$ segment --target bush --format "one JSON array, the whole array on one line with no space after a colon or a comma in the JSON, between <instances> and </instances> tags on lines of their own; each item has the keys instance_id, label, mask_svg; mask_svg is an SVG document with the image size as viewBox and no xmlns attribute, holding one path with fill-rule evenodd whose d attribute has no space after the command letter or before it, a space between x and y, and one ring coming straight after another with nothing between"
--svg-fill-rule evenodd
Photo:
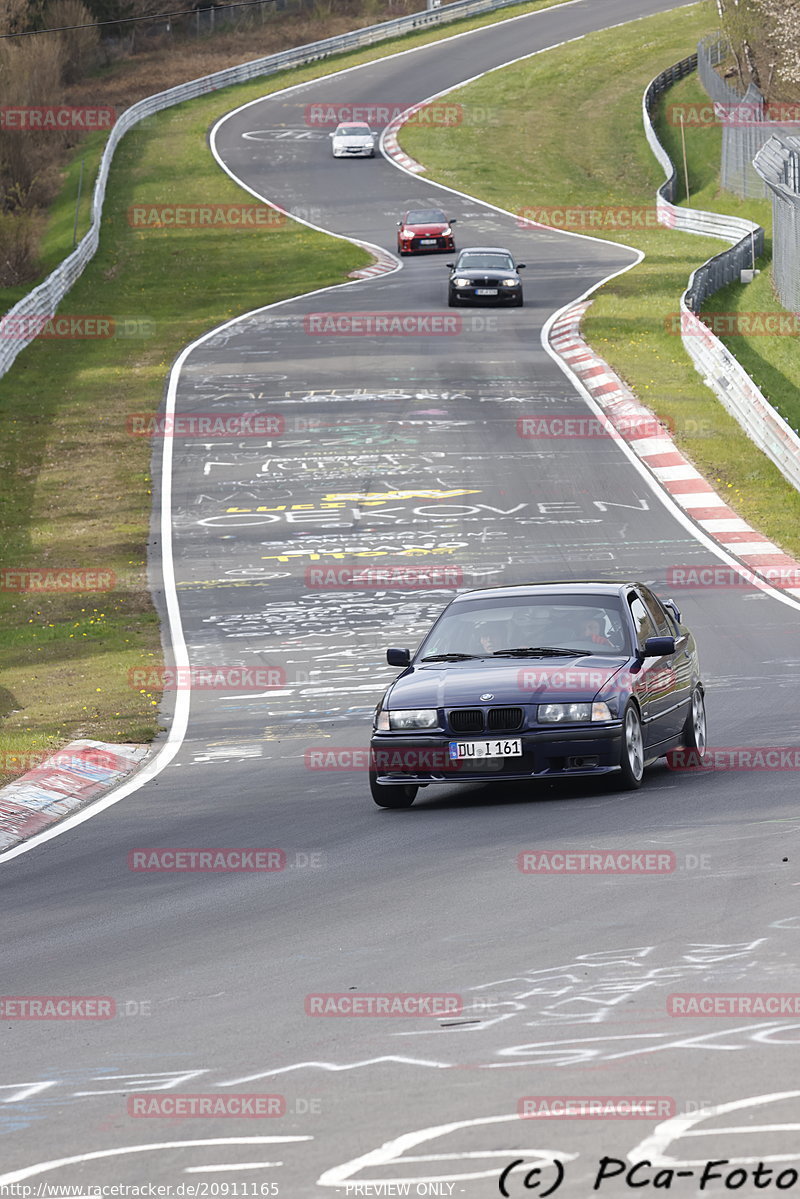
<instances>
[{"instance_id":1,"label":"bush","mask_svg":"<svg viewBox=\"0 0 800 1199\"><path fill-rule=\"evenodd\" d=\"M24 211L0 212L0 286L5 287L15 286L32 278L35 272L35 252L36 238L35 219L32 213Z\"/></svg>"},{"instance_id":2,"label":"bush","mask_svg":"<svg viewBox=\"0 0 800 1199\"><path fill-rule=\"evenodd\" d=\"M47 35L41 38L27 38L16 44L9 41L0 41L0 104L16 107L60 104L63 97L62 84L63 50L58 38ZM36 201L37 183L60 158L67 143L67 133L57 130L2 129L0 133L0 178L2 182L2 202L5 209L21 206L29 207Z\"/></svg>"},{"instance_id":3,"label":"bush","mask_svg":"<svg viewBox=\"0 0 800 1199\"><path fill-rule=\"evenodd\" d=\"M62 57L62 81L70 84L84 77L96 66L100 59L99 48L100 37L98 26L85 29L68 29L57 35L46 35L60 41ZM84 25L91 22L93 18L87 7L79 0L51 0L44 11L44 27L49 28Z\"/></svg>"}]
</instances>

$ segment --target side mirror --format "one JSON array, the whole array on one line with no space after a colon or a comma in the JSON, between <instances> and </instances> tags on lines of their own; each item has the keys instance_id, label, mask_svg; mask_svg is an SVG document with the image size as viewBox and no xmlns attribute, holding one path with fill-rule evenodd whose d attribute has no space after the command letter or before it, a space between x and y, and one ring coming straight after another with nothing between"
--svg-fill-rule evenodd
<instances>
[{"instance_id":1,"label":"side mirror","mask_svg":"<svg viewBox=\"0 0 800 1199\"><path fill-rule=\"evenodd\" d=\"M388 665L401 667L409 665L411 656L410 650L399 648L389 648L386 652L386 657Z\"/></svg>"},{"instance_id":2,"label":"side mirror","mask_svg":"<svg viewBox=\"0 0 800 1199\"><path fill-rule=\"evenodd\" d=\"M453 225L458 222L456 218L453 218L448 221L448 224Z\"/></svg>"},{"instance_id":3,"label":"side mirror","mask_svg":"<svg viewBox=\"0 0 800 1199\"><path fill-rule=\"evenodd\" d=\"M657 637L651 637L646 639L641 655L645 658L660 657L665 657L674 654L675 650L675 638L671 636L659 636Z\"/></svg>"},{"instance_id":4,"label":"side mirror","mask_svg":"<svg viewBox=\"0 0 800 1199\"><path fill-rule=\"evenodd\" d=\"M335 135L335 131L332 131L327 135L331 138L333 138Z\"/></svg>"},{"instance_id":5,"label":"side mirror","mask_svg":"<svg viewBox=\"0 0 800 1199\"><path fill-rule=\"evenodd\" d=\"M674 600L671 598L663 601L663 606L669 610L675 618L679 625L681 622L681 614Z\"/></svg>"},{"instance_id":6,"label":"side mirror","mask_svg":"<svg viewBox=\"0 0 800 1199\"><path fill-rule=\"evenodd\" d=\"M403 222L401 221L397 221L397 226L401 228L403 226Z\"/></svg>"},{"instance_id":7,"label":"side mirror","mask_svg":"<svg viewBox=\"0 0 800 1199\"><path fill-rule=\"evenodd\" d=\"M518 270L522 269L526 269L526 264L522 263L517 263L515 269Z\"/></svg>"},{"instance_id":8,"label":"side mirror","mask_svg":"<svg viewBox=\"0 0 800 1199\"><path fill-rule=\"evenodd\" d=\"M446 267L451 270L455 269L455 264L453 263L445 263Z\"/></svg>"}]
</instances>

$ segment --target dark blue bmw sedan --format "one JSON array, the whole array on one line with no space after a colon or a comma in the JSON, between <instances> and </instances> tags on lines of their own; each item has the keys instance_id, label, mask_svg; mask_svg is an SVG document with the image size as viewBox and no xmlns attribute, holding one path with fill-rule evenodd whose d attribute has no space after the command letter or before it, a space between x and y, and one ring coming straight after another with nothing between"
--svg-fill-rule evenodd
<instances>
[{"instance_id":1,"label":"dark blue bmw sedan","mask_svg":"<svg viewBox=\"0 0 800 1199\"><path fill-rule=\"evenodd\" d=\"M601 774L617 769L626 790L641 786L645 765L679 746L703 752L706 746L704 691L695 641L672 600L662 601L641 583L574 582L502 587L459 594L445 609L415 653L399 648L387 650L388 663L405 669L388 688L376 710L370 752L370 785L373 798L380 807L409 807L421 785L466 781L494 782Z\"/></svg>"}]
</instances>

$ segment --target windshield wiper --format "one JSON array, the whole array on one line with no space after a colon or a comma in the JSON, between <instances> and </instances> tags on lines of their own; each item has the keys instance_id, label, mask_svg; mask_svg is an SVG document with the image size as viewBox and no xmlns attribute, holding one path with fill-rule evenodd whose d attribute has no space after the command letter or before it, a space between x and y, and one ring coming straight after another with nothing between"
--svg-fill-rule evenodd
<instances>
[{"instance_id":1,"label":"windshield wiper","mask_svg":"<svg viewBox=\"0 0 800 1199\"><path fill-rule=\"evenodd\" d=\"M585 656L586 651L560 647L543 646L541 647L521 647L494 651L493 656L534 657L565 656Z\"/></svg>"},{"instance_id":2,"label":"windshield wiper","mask_svg":"<svg viewBox=\"0 0 800 1199\"><path fill-rule=\"evenodd\" d=\"M454 652L427 656L421 659L422 662L447 661L457 661L475 659L476 655Z\"/></svg>"}]
</instances>

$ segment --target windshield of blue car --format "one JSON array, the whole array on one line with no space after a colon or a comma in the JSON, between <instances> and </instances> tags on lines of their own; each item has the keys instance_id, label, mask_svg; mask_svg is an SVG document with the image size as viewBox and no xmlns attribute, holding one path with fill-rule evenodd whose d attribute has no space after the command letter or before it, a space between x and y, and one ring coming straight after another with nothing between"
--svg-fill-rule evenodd
<instances>
[{"instance_id":1,"label":"windshield of blue car","mask_svg":"<svg viewBox=\"0 0 800 1199\"><path fill-rule=\"evenodd\" d=\"M407 214L405 222L408 225L448 224L445 215L441 210L421 210L419 211L412 211Z\"/></svg>"},{"instance_id":2,"label":"windshield of blue car","mask_svg":"<svg viewBox=\"0 0 800 1199\"><path fill-rule=\"evenodd\" d=\"M469 601L455 604L444 613L420 648L417 660L448 654L460 653L485 658L508 656L547 656L550 650L560 651L555 656L563 657L563 651L574 651L575 655L627 656L630 652L628 635L620 603L615 596L561 595L560 596L529 596Z\"/></svg>"},{"instance_id":3,"label":"windshield of blue car","mask_svg":"<svg viewBox=\"0 0 800 1199\"><path fill-rule=\"evenodd\" d=\"M457 269L462 271L477 270L493 270L514 272L515 268L513 260L510 255L491 253L465 253L458 259Z\"/></svg>"}]
</instances>

